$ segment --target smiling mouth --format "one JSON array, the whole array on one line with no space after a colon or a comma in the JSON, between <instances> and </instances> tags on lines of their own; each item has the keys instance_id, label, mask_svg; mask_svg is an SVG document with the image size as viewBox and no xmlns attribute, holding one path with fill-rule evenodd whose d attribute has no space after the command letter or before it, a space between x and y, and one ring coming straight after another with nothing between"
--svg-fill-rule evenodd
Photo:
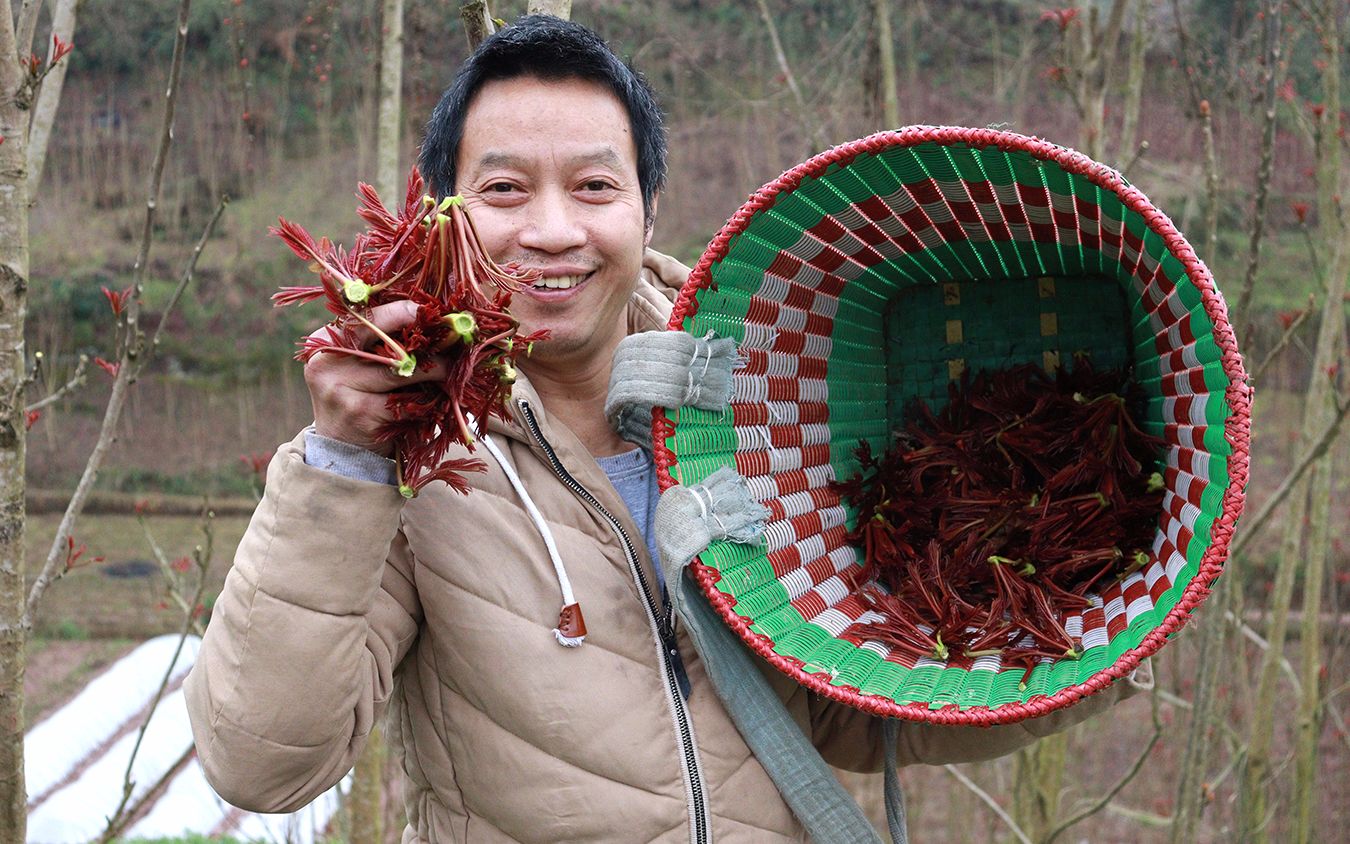
<instances>
[{"instance_id":1,"label":"smiling mouth","mask_svg":"<svg viewBox=\"0 0 1350 844\"><path fill-rule=\"evenodd\" d=\"M570 275L541 278L532 285L532 289L536 290L553 289L569 289L578 286L588 278L590 273L578 275Z\"/></svg>"}]
</instances>

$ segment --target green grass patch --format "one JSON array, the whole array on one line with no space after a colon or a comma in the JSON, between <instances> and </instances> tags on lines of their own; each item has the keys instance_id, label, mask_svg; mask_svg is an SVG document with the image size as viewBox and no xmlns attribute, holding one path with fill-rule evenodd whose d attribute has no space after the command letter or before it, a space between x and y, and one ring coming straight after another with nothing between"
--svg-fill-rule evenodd
<instances>
[{"instance_id":1,"label":"green grass patch","mask_svg":"<svg viewBox=\"0 0 1350 844\"><path fill-rule=\"evenodd\" d=\"M230 837L220 837L205 835L194 832L189 835L173 837L169 839L119 839L121 844L247 844L241 840Z\"/></svg>"},{"instance_id":2,"label":"green grass patch","mask_svg":"<svg viewBox=\"0 0 1350 844\"><path fill-rule=\"evenodd\" d=\"M148 493L175 496L257 497L254 475L240 471L238 461L233 460L223 465L207 467L196 467L173 473L138 467L109 467L100 472L95 488L114 492L133 493Z\"/></svg>"},{"instance_id":3,"label":"green grass patch","mask_svg":"<svg viewBox=\"0 0 1350 844\"><path fill-rule=\"evenodd\" d=\"M147 638L181 629L182 615L175 609L160 609L167 585L158 570L142 564L154 564L153 553L135 516L111 515L85 515L77 523L76 544L88 545L86 556L105 556L104 562L74 569L51 586L39 604L35 625L35 636L54 639L103 638ZM214 551L205 595L208 607L218 593L249 520L247 516L221 516L213 519ZM195 546L204 544L200 518L187 516L150 516L147 522L157 542L170 559L191 554ZM60 520L59 514L44 514L28 518L27 569L31 578L39 570ZM135 569L150 570L147 575L134 575Z\"/></svg>"}]
</instances>

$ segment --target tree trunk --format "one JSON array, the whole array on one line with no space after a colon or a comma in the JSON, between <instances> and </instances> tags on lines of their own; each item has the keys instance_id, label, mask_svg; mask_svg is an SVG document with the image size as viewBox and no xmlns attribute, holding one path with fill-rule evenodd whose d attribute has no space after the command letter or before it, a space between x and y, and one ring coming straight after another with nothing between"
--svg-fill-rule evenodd
<instances>
[{"instance_id":1,"label":"tree trunk","mask_svg":"<svg viewBox=\"0 0 1350 844\"><path fill-rule=\"evenodd\" d=\"M1267 841L1267 789L1272 767L1272 741L1275 718L1288 710L1278 693L1280 661L1283 656L1289 609L1304 532L1303 518L1305 514L1308 489L1306 476L1291 492L1275 578L1270 598L1267 634L1269 645L1263 655L1252 716L1245 763L1238 799L1239 819L1237 830L1239 841Z\"/></svg>"},{"instance_id":2,"label":"tree trunk","mask_svg":"<svg viewBox=\"0 0 1350 844\"><path fill-rule=\"evenodd\" d=\"M825 136L820 130L818 118L809 110L795 75L785 53L773 16L765 0L757 0L761 18L769 35L773 52L782 75L792 94L797 107L799 120L807 136L808 148L805 154L812 155L826 149Z\"/></svg>"},{"instance_id":3,"label":"tree trunk","mask_svg":"<svg viewBox=\"0 0 1350 844\"><path fill-rule=\"evenodd\" d=\"M55 65L43 81L33 110L27 142L28 195L30 199L36 197L42 174L48 146L58 107L69 62L63 60ZM57 0L53 13L52 32L66 42L72 42L76 23L76 16L79 0Z\"/></svg>"},{"instance_id":4,"label":"tree trunk","mask_svg":"<svg viewBox=\"0 0 1350 844\"><path fill-rule=\"evenodd\" d=\"M470 0L460 6L460 16L465 29L466 37L471 50L476 49L483 40L496 31L496 26L489 9L486 0Z\"/></svg>"},{"instance_id":5,"label":"tree trunk","mask_svg":"<svg viewBox=\"0 0 1350 844\"><path fill-rule=\"evenodd\" d=\"M1116 150L1116 166L1122 168L1135 156L1137 133L1145 71L1145 60L1148 43L1148 18L1152 5L1150 0L1144 0L1135 12L1134 29L1130 46L1124 107L1121 132ZM1206 257L1214 258L1212 253Z\"/></svg>"},{"instance_id":6,"label":"tree trunk","mask_svg":"<svg viewBox=\"0 0 1350 844\"><path fill-rule=\"evenodd\" d=\"M1291 496L1271 610L1269 647L1264 656L1242 788L1239 832L1245 840L1269 841L1267 787L1272 768L1271 745L1275 717L1289 711L1276 691L1296 570L1303 566L1303 623L1301 633L1301 696L1295 711L1295 771L1293 820L1296 828L1289 840L1311 841L1311 810L1316 798L1314 787L1321 708L1320 691L1321 644L1320 617L1321 592L1329 546L1329 515L1334 448L1320 458ZM1347 233L1338 211L1342 177L1340 148L1334 123L1340 108L1339 86L1341 37L1334 10L1328 6L1314 17L1315 32L1324 47L1323 100L1326 110L1317 127L1318 241L1333 252L1327 263L1321 325L1315 347L1310 386L1305 400L1303 427L1295 453L1303 453L1336 416L1344 335L1343 304L1350 261Z\"/></svg>"},{"instance_id":7,"label":"tree trunk","mask_svg":"<svg viewBox=\"0 0 1350 844\"><path fill-rule=\"evenodd\" d=\"M24 329L29 261L26 135L29 113L19 107L15 97L24 79L18 60L13 10L7 0L0 9L0 134L5 140L0 146L0 396L13 403L0 408L0 841L22 842L26 839L26 795L23 748L24 718L25 630L22 623L25 608L24 549L25 439L22 392L18 390L25 373Z\"/></svg>"},{"instance_id":8,"label":"tree trunk","mask_svg":"<svg viewBox=\"0 0 1350 844\"><path fill-rule=\"evenodd\" d=\"M1014 758L1013 816L1016 823L1032 841L1042 841L1058 825L1059 801L1067 753L1067 733L1059 733L1042 739L1030 746L1017 751Z\"/></svg>"},{"instance_id":9,"label":"tree trunk","mask_svg":"<svg viewBox=\"0 0 1350 844\"><path fill-rule=\"evenodd\" d=\"M1103 87L1090 92L1086 99L1087 107L1081 125L1083 152L1094 161L1102 161L1105 156L1105 106L1106 92Z\"/></svg>"},{"instance_id":10,"label":"tree trunk","mask_svg":"<svg viewBox=\"0 0 1350 844\"><path fill-rule=\"evenodd\" d=\"M1224 645L1228 623L1222 612L1215 611L1200 624L1191 624L1199 638L1197 654L1198 669L1186 746L1177 782L1176 799L1169 839L1172 844L1190 844L1196 840L1196 828L1205 803L1205 785L1208 781L1210 751L1215 741L1214 709L1220 668L1226 662ZM1229 597L1237 588L1236 571L1228 570L1210 600L1218 611L1230 604ZM1226 567L1231 569L1235 563L1230 559Z\"/></svg>"},{"instance_id":11,"label":"tree trunk","mask_svg":"<svg viewBox=\"0 0 1350 844\"><path fill-rule=\"evenodd\" d=\"M882 78L879 37L867 37L860 78L860 85L862 93L862 110L867 133L883 128L890 128L885 125L883 97L881 92Z\"/></svg>"},{"instance_id":12,"label":"tree trunk","mask_svg":"<svg viewBox=\"0 0 1350 844\"><path fill-rule=\"evenodd\" d=\"M384 774L386 747L381 727L377 726L371 732L361 755L354 769L352 786L347 799L350 819L349 841L353 844L382 844L384 839L382 798L384 790Z\"/></svg>"},{"instance_id":13,"label":"tree trunk","mask_svg":"<svg viewBox=\"0 0 1350 844\"><path fill-rule=\"evenodd\" d=\"M890 0L876 0L877 39L880 69L880 91L883 105L882 112L883 126L887 129L896 129L900 126L895 54L891 27Z\"/></svg>"},{"instance_id":14,"label":"tree trunk","mask_svg":"<svg viewBox=\"0 0 1350 844\"><path fill-rule=\"evenodd\" d=\"M1306 403L1303 440L1314 436L1335 419L1342 375L1345 323L1343 305L1350 262L1349 234L1339 212L1340 198L1343 194L1342 147L1336 128L1341 110L1340 84L1342 36L1334 2L1326 2L1317 29L1324 51L1322 70L1323 115L1319 118L1317 152L1319 240L1333 251L1327 264L1326 293L1313 364L1313 378ZM1312 810L1316 802L1315 784L1322 710L1321 689L1322 646L1321 623L1322 587L1329 554L1335 447L1331 448L1312 469L1308 502L1309 512L1305 556L1300 672L1302 691L1295 722L1295 833L1292 840L1300 843L1314 840Z\"/></svg>"},{"instance_id":15,"label":"tree trunk","mask_svg":"<svg viewBox=\"0 0 1350 844\"><path fill-rule=\"evenodd\" d=\"M403 176L400 166L402 117L401 100L403 53L403 0L383 0L381 17L382 33L380 54L379 103L377 126L376 189L388 208L392 210L401 207Z\"/></svg>"},{"instance_id":16,"label":"tree trunk","mask_svg":"<svg viewBox=\"0 0 1350 844\"><path fill-rule=\"evenodd\" d=\"M392 211L400 207L404 199L403 180L400 165L402 112L401 101L403 50L403 0L383 0L381 14L381 40L379 58L379 98L377 127L375 187L386 207ZM382 800L386 747L378 724L372 732L353 771L353 783L348 799L350 823L350 840L355 844L380 844L383 838L382 821Z\"/></svg>"},{"instance_id":17,"label":"tree trunk","mask_svg":"<svg viewBox=\"0 0 1350 844\"><path fill-rule=\"evenodd\" d=\"M916 32L927 18L927 11L922 0L903 0L900 6L901 15L899 29L900 41L904 66L906 92L916 98L923 89L920 80L919 51ZM911 122L915 119L911 108Z\"/></svg>"},{"instance_id":18,"label":"tree trunk","mask_svg":"<svg viewBox=\"0 0 1350 844\"><path fill-rule=\"evenodd\" d=\"M545 14L564 19L570 19L571 0L528 0L528 14Z\"/></svg>"},{"instance_id":19,"label":"tree trunk","mask_svg":"<svg viewBox=\"0 0 1350 844\"><path fill-rule=\"evenodd\" d=\"M1107 91L1113 78L1113 71L1123 19L1129 5L1129 0L1113 0L1104 26L1100 24L1098 6L1088 8L1087 22L1080 26L1078 56L1076 104L1079 112L1081 152L1096 161L1103 161L1105 153L1105 119Z\"/></svg>"}]
</instances>

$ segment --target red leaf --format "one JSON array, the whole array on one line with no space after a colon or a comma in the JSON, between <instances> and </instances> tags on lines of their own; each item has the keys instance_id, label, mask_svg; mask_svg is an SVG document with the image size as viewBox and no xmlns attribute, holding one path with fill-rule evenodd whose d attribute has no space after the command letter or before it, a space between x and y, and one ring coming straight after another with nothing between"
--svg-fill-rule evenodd
<instances>
[{"instance_id":1,"label":"red leaf","mask_svg":"<svg viewBox=\"0 0 1350 844\"><path fill-rule=\"evenodd\" d=\"M1057 25L1060 31L1064 32L1073 21L1078 17L1080 10L1074 7L1052 9L1041 12L1040 21L1054 21Z\"/></svg>"},{"instance_id":2,"label":"red leaf","mask_svg":"<svg viewBox=\"0 0 1350 844\"><path fill-rule=\"evenodd\" d=\"M53 34L52 38L53 42L51 57L49 63L49 67L53 66L73 50L73 43L63 41L58 35Z\"/></svg>"},{"instance_id":3,"label":"red leaf","mask_svg":"<svg viewBox=\"0 0 1350 844\"><path fill-rule=\"evenodd\" d=\"M100 288L108 303L115 317L120 317L124 310L126 304L134 290L134 286L129 286L120 292L114 292L105 286Z\"/></svg>"}]
</instances>

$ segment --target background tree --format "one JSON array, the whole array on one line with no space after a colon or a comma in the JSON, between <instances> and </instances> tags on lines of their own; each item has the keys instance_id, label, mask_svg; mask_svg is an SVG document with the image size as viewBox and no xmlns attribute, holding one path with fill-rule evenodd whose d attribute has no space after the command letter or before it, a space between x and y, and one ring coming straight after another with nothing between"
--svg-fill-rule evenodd
<instances>
[{"instance_id":1,"label":"background tree","mask_svg":"<svg viewBox=\"0 0 1350 844\"><path fill-rule=\"evenodd\" d=\"M402 143L402 89L404 0L382 0L380 53L378 129L376 179L375 186L388 207L394 208L401 201L403 192L400 188L406 181L406 174L401 167Z\"/></svg>"},{"instance_id":2,"label":"background tree","mask_svg":"<svg viewBox=\"0 0 1350 844\"><path fill-rule=\"evenodd\" d=\"M25 552L24 537L25 447L24 389L26 385L25 320L29 269L28 192L28 138L30 112L43 70L51 66L32 59L30 49L40 5L33 0L26 0L16 14L9 0L5 0L0 8L0 683L0 840L24 841L26 798L23 755L23 686L25 666Z\"/></svg>"}]
</instances>

